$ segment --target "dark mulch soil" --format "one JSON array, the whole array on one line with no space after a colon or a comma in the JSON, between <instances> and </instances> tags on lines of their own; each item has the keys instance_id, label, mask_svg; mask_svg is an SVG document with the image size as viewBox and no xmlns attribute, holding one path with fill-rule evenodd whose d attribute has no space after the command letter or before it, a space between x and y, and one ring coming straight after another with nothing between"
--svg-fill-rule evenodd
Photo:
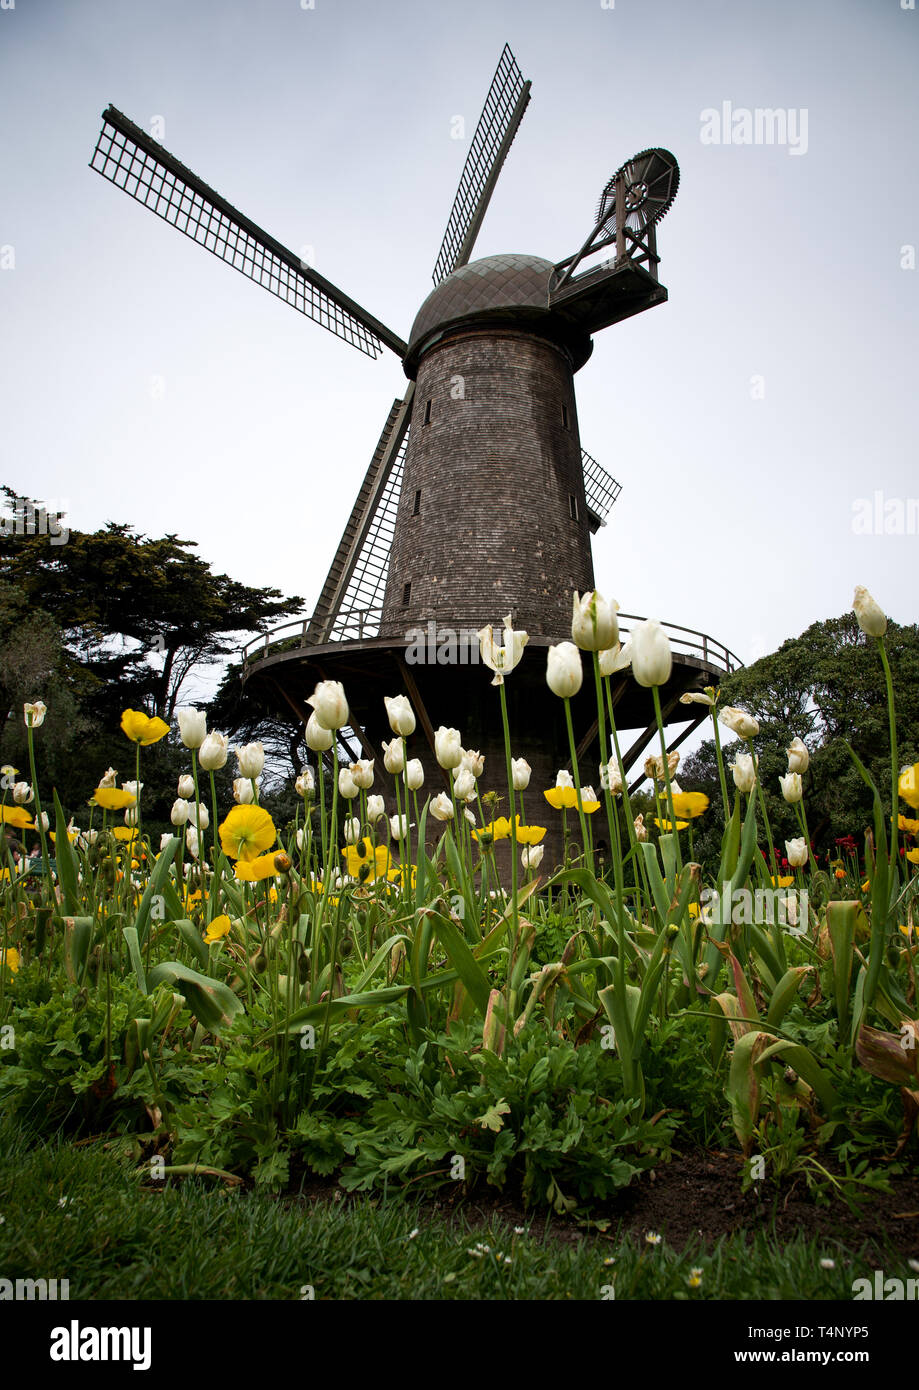
<instances>
[{"instance_id":1,"label":"dark mulch soil","mask_svg":"<svg viewBox=\"0 0 919 1390\"><path fill-rule=\"evenodd\" d=\"M855 1212L839 1198L817 1203L802 1177L787 1179L780 1187L763 1182L743 1193L741 1159L737 1154L691 1150L637 1177L629 1188L604 1205L601 1216L610 1222L604 1232L540 1211L526 1210L518 1200L482 1189L467 1195L446 1188L424 1203L441 1214L462 1211L468 1219L487 1221L497 1216L519 1225L529 1222L563 1240L614 1239L623 1234L661 1233L676 1250L699 1236L709 1246L722 1236L743 1232L769 1231L782 1241L798 1236L841 1244L847 1251L880 1258L887 1247L905 1258L919 1258L919 1173L890 1176L892 1193L865 1192ZM299 1200L342 1200L342 1193L334 1180L306 1180Z\"/></svg>"}]
</instances>

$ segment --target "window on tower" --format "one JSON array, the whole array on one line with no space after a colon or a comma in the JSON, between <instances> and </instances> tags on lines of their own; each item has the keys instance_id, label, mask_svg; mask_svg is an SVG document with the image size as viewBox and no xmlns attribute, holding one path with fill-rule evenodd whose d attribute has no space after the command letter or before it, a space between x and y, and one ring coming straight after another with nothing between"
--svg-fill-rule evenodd
<instances>
[{"instance_id":1,"label":"window on tower","mask_svg":"<svg viewBox=\"0 0 919 1390\"><path fill-rule=\"evenodd\" d=\"M569 494L569 511L571 519L576 522L579 520L578 506L577 497L573 494Z\"/></svg>"},{"instance_id":2,"label":"window on tower","mask_svg":"<svg viewBox=\"0 0 919 1390\"><path fill-rule=\"evenodd\" d=\"M423 422L426 426L430 423L431 417L432 399L428 398L425 405L424 418Z\"/></svg>"},{"instance_id":3,"label":"window on tower","mask_svg":"<svg viewBox=\"0 0 919 1390\"><path fill-rule=\"evenodd\" d=\"M419 515L420 511L421 497L421 489L416 489L414 496L414 501L412 515L415 516Z\"/></svg>"},{"instance_id":4,"label":"window on tower","mask_svg":"<svg viewBox=\"0 0 919 1390\"><path fill-rule=\"evenodd\" d=\"M406 608L410 605L411 589L411 582L406 582L403 587L402 602L402 608Z\"/></svg>"},{"instance_id":5,"label":"window on tower","mask_svg":"<svg viewBox=\"0 0 919 1390\"><path fill-rule=\"evenodd\" d=\"M567 430L569 429L569 414L567 405L563 403L561 407L563 427Z\"/></svg>"}]
</instances>

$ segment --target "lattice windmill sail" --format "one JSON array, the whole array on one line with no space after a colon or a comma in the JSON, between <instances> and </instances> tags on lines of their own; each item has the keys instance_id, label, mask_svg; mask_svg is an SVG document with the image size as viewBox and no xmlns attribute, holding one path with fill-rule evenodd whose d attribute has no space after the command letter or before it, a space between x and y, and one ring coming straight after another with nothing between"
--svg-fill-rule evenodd
<instances>
[{"instance_id":1,"label":"lattice windmill sail","mask_svg":"<svg viewBox=\"0 0 919 1390\"><path fill-rule=\"evenodd\" d=\"M430 745L434 742L426 700L437 695L439 720L460 723L472 689L455 670L446 685L407 661L407 631L440 624L472 630L511 612L531 633L531 648L568 635L570 592L594 587L590 537L604 521L621 487L580 445L573 377L590 357L595 332L666 301L668 291L659 283L656 227L676 196L680 171L668 150L649 148L622 165L603 188L588 238L577 252L558 262L518 253L470 259L487 208L530 99L532 86L505 45L476 127L432 275L434 285L405 340L243 214L117 109L108 106L90 166L165 222L368 357L396 352L409 381L405 396L392 404L312 614L302 625L299 642L259 651L259 679L274 685L287 707L301 710L311 681L337 672L362 694L352 722L355 737L373 754L381 685L409 690ZM545 706L544 682L514 676L512 699L521 698L520 729L545 747L548 763L567 759L567 736L555 705ZM486 746L490 733L471 734Z\"/></svg>"}]
</instances>

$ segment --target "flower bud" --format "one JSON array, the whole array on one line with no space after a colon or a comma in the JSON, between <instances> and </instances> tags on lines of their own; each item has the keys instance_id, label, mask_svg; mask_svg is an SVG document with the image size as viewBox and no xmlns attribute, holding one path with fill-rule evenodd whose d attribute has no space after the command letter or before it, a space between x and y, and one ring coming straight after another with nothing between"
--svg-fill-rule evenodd
<instances>
[{"instance_id":1,"label":"flower bud","mask_svg":"<svg viewBox=\"0 0 919 1390\"><path fill-rule=\"evenodd\" d=\"M331 750L334 739L334 733L323 726L319 721L315 713L312 713L308 720L305 733L305 740L311 751L320 752Z\"/></svg>"},{"instance_id":2,"label":"flower bud","mask_svg":"<svg viewBox=\"0 0 919 1390\"><path fill-rule=\"evenodd\" d=\"M419 759L411 759L406 763L405 774L406 785L409 790L416 791L422 787L424 779L423 765Z\"/></svg>"},{"instance_id":3,"label":"flower bud","mask_svg":"<svg viewBox=\"0 0 919 1390\"><path fill-rule=\"evenodd\" d=\"M191 814L191 806L188 800L180 797L173 804L170 814L170 819L172 824L177 827L181 827L187 823Z\"/></svg>"},{"instance_id":4,"label":"flower bud","mask_svg":"<svg viewBox=\"0 0 919 1390\"><path fill-rule=\"evenodd\" d=\"M645 688L664 685L670 677L672 668L672 659L669 639L658 619L650 619L639 623L631 630L630 639L632 658L632 670L638 684Z\"/></svg>"},{"instance_id":5,"label":"flower bud","mask_svg":"<svg viewBox=\"0 0 919 1390\"><path fill-rule=\"evenodd\" d=\"M344 838L347 844L352 846L357 844L361 838L361 824L360 819L356 817L345 819L343 827Z\"/></svg>"},{"instance_id":6,"label":"flower bud","mask_svg":"<svg viewBox=\"0 0 919 1390\"><path fill-rule=\"evenodd\" d=\"M751 793L756 782L756 769L753 757L749 754L738 754L737 758L731 765L734 783L738 790L746 794Z\"/></svg>"},{"instance_id":7,"label":"flower bud","mask_svg":"<svg viewBox=\"0 0 919 1390\"><path fill-rule=\"evenodd\" d=\"M193 776L187 774L180 777L178 783L178 796L182 799L189 800L194 796L195 788ZM102 785L115 785L113 784L99 784Z\"/></svg>"},{"instance_id":8,"label":"flower bud","mask_svg":"<svg viewBox=\"0 0 919 1390\"><path fill-rule=\"evenodd\" d=\"M393 776L403 771L405 764L405 754L404 745L401 738L397 738L388 743L383 742L382 746L384 751L384 769Z\"/></svg>"},{"instance_id":9,"label":"flower bud","mask_svg":"<svg viewBox=\"0 0 919 1390\"><path fill-rule=\"evenodd\" d=\"M328 730L335 730L347 725L349 717L348 703L342 683L327 680L319 682L308 702L313 708L319 724Z\"/></svg>"},{"instance_id":10,"label":"flower bud","mask_svg":"<svg viewBox=\"0 0 919 1390\"><path fill-rule=\"evenodd\" d=\"M367 802L367 815L370 822L375 823L386 815L384 798L379 795L373 795L368 797Z\"/></svg>"},{"instance_id":11,"label":"flower bud","mask_svg":"<svg viewBox=\"0 0 919 1390\"><path fill-rule=\"evenodd\" d=\"M206 713L193 707L187 707L176 711L176 715L179 725L181 740L186 747L193 750L200 748L206 736Z\"/></svg>"},{"instance_id":12,"label":"flower bud","mask_svg":"<svg viewBox=\"0 0 919 1390\"><path fill-rule=\"evenodd\" d=\"M30 784L24 781L21 781L14 784L12 791L12 796L15 804L24 806L30 803L33 798L33 790Z\"/></svg>"},{"instance_id":13,"label":"flower bud","mask_svg":"<svg viewBox=\"0 0 919 1390\"><path fill-rule=\"evenodd\" d=\"M883 636L887 628L887 620L883 611L865 587L857 586L854 593L853 607L861 631L870 636L878 638Z\"/></svg>"},{"instance_id":14,"label":"flower bud","mask_svg":"<svg viewBox=\"0 0 919 1390\"><path fill-rule=\"evenodd\" d=\"M435 755L440 766L446 770L451 770L460 765L462 758L461 736L458 730L442 726L435 732Z\"/></svg>"},{"instance_id":15,"label":"flower bud","mask_svg":"<svg viewBox=\"0 0 919 1390\"><path fill-rule=\"evenodd\" d=\"M452 820L454 815L454 810L451 799L443 792L431 800L430 805L430 811L436 820L443 822Z\"/></svg>"},{"instance_id":16,"label":"flower bud","mask_svg":"<svg viewBox=\"0 0 919 1390\"><path fill-rule=\"evenodd\" d=\"M404 694L393 697L384 697L384 702L390 726L394 734L404 738L415 732L416 722L415 716L408 699Z\"/></svg>"},{"instance_id":17,"label":"flower bud","mask_svg":"<svg viewBox=\"0 0 919 1390\"><path fill-rule=\"evenodd\" d=\"M580 653L572 642L564 642L548 648L546 681L551 691L561 698L570 698L578 692L581 687L583 677Z\"/></svg>"},{"instance_id":18,"label":"flower bud","mask_svg":"<svg viewBox=\"0 0 919 1390\"><path fill-rule=\"evenodd\" d=\"M512 759L511 765L513 786L515 791L524 791L528 787L532 771L530 764L523 758Z\"/></svg>"},{"instance_id":19,"label":"flower bud","mask_svg":"<svg viewBox=\"0 0 919 1390\"><path fill-rule=\"evenodd\" d=\"M789 772L801 774L807 771L809 764L809 752L805 744L799 737L794 737L787 751Z\"/></svg>"},{"instance_id":20,"label":"flower bud","mask_svg":"<svg viewBox=\"0 0 919 1390\"><path fill-rule=\"evenodd\" d=\"M619 633L616 615L619 605L614 601L610 604L595 590L581 596L576 591L573 598L572 639L582 651L608 651L619 643Z\"/></svg>"},{"instance_id":21,"label":"flower bud","mask_svg":"<svg viewBox=\"0 0 919 1390\"><path fill-rule=\"evenodd\" d=\"M206 735L199 752L199 763L204 770L209 772L219 770L225 766L228 756L228 737L215 731Z\"/></svg>"},{"instance_id":22,"label":"flower bud","mask_svg":"<svg viewBox=\"0 0 919 1390\"><path fill-rule=\"evenodd\" d=\"M786 855L790 865L796 868L806 865L809 853L807 843L803 837L798 837L785 843Z\"/></svg>"},{"instance_id":23,"label":"flower bud","mask_svg":"<svg viewBox=\"0 0 919 1390\"><path fill-rule=\"evenodd\" d=\"M254 742L235 749L240 777L253 779L259 777L264 767L265 759L264 747L261 742Z\"/></svg>"},{"instance_id":24,"label":"flower bud","mask_svg":"<svg viewBox=\"0 0 919 1390\"><path fill-rule=\"evenodd\" d=\"M295 781L295 789L298 795L307 800L313 798L315 794L315 779L311 768L306 765Z\"/></svg>"},{"instance_id":25,"label":"flower bud","mask_svg":"<svg viewBox=\"0 0 919 1390\"><path fill-rule=\"evenodd\" d=\"M797 773L790 773L779 777L780 786L783 798L789 805L802 801L803 791L801 776Z\"/></svg>"},{"instance_id":26,"label":"flower bud","mask_svg":"<svg viewBox=\"0 0 919 1390\"><path fill-rule=\"evenodd\" d=\"M239 804L250 804L254 802L255 798L255 792L252 785L252 780L247 778L237 778L233 780L233 792L234 800Z\"/></svg>"},{"instance_id":27,"label":"flower bud","mask_svg":"<svg viewBox=\"0 0 919 1390\"><path fill-rule=\"evenodd\" d=\"M759 722L745 711L736 707L724 706L719 713L719 720L744 740L749 740L760 732Z\"/></svg>"},{"instance_id":28,"label":"flower bud","mask_svg":"<svg viewBox=\"0 0 919 1390\"><path fill-rule=\"evenodd\" d=\"M372 787L374 778L374 759L360 759L350 765L350 770L352 778L357 787L362 790L368 790Z\"/></svg>"},{"instance_id":29,"label":"flower bud","mask_svg":"<svg viewBox=\"0 0 919 1390\"><path fill-rule=\"evenodd\" d=\"M339 773L339 794L350 801L359 795L359 789L355 781L349 768L340 768Z\"/></svg>"}]
</instances>

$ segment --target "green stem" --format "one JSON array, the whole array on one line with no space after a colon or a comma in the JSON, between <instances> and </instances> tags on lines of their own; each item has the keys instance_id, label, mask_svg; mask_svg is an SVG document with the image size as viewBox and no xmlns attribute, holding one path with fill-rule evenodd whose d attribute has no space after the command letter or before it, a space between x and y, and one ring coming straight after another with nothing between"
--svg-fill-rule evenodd
<instances>
[{"instance_id":1,"label":"green stem","mask_svg":"<svg viewBox=\"0 0 919 1390\"><path fill-rule=\"evenodd\" d=\"M570 699L566 697L564 702L570 753L572 764L573 779L575 784L578 810L582 833L583 853L590 871L594 872L593 858L588 836L586 818L583 808L580 789L580 779L574 738L572 718L570 708Z\"/></svg>"}]
</instances>

